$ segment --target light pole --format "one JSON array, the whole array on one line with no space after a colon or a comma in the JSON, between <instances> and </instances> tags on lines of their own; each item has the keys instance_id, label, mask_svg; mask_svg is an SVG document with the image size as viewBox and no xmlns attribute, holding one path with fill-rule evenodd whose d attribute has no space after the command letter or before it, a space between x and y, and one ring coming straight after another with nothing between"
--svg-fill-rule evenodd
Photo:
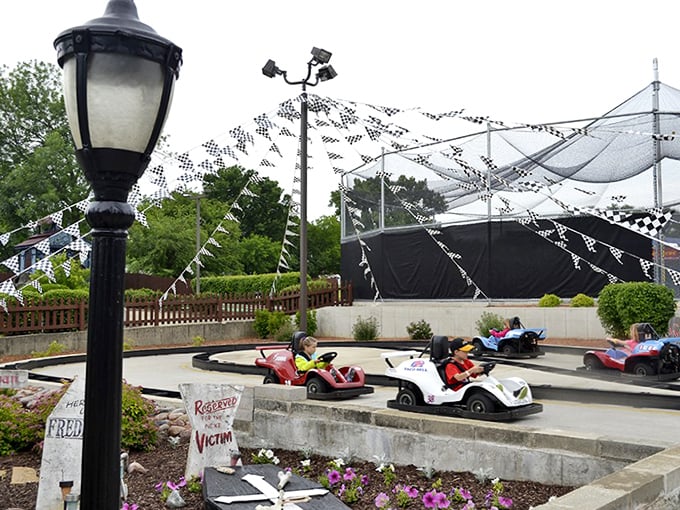
<instances>
[{"instance_id":1,"label":"light pole","mask_svg":"<svg viewBox=\"0 0 680 510\"><path fill-rule=\"evenodd\" d=\"M307 152L307 126L308 108L306 86L315 86L321 81L326 81L334 78L338 75L331 65L327 65L333 53L319 48L313 47L311 51L312 57L307 64L307 73L304 79L297 81L290 81L287 76L287 71L279 69L273 60L269 59L262 69L263 74L271 79L280 74L288 85L302 85L301 105L300 150L301 167L300 184L301 203L300 212L300 287L300 330L307 331L307 310L308 304L307 281L307 163L308 159ZM324 65L317 70L313 83L310 79L312 75L312 68L319 65Z\"/></svg>"},{"instance_id":2,"label":"light pole","mask_svg":"<svg viewBox=\"0 0 680 510\"><path fill-rule=\"evenodd\" d=\"M54 43L64 75L64 100L78 161L94 191L94 200L87 209L86 218L92 229L92 257L88 327L80 508L84 510L118 510L120 506L120 451L121 429L124 278L127 232L134 220L134 210L127 201L129 191L146 169L166 118L182 59L182 50L139 21L134 0L109 0L103 16L61 33Z\"/></svg>"}]
</instances>

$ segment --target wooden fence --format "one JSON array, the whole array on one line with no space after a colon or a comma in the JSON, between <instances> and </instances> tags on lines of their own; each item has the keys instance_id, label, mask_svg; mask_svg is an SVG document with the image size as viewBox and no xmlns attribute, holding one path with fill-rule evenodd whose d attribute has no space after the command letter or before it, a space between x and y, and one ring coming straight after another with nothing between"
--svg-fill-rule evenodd
<instances>
[{"instance_id":1,"label":"wooden fence","mask_svg":"<svg viewBox=\"0 0 680 510\"><path fill-rule=\"evenodd\" d=\"M234 295L171 295L161 302L155 298L144 298L126 299L124 306L124 327L148 326L198 322L217 322L254 319L256 310L282 311L287 314L293 314L299 309L300 293L285 293L280 295L271 297L258 294ZM83 330L87 329L88 307L88 300L70 299L60 299L46 304L8 305L6 313L0 310L0 334L11 335L34 333ZM353 303L352 287L351 283L338 284L333 281L330 289L316 290L308 290L308 308L312 309L330 306L349 306Z\"/></svg>"}]
</instances>

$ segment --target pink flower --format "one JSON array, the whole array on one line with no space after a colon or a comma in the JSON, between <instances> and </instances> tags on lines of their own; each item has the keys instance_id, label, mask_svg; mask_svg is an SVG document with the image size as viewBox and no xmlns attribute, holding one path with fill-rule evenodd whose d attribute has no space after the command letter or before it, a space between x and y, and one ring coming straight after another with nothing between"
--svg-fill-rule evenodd
<instances>
[{"instance_id":1,"label":"pink flower","mask_svg":"<svg viewBox=\"0 0 680 510\"><path fill-rule=\"evenodd\" d=\"M498 502L502 507L507 509L511 508L513 504L513 500L511 498L507 498L500 496L498 498Z\"/></svg>"},{"instance_id":2,"label":"pink flower","mask_svg":"<svg viewBox=\"0 0 680 510\"><path fill-rule=\"evenodd\" d=\"M385 508L389 503L389 496L383 492L380 492L376 497L374 501L376 508Z\"/></svg>"},{"instance_id":3,"label":"pink flower","mask_svg":"<svg viewBox=\"0 0 680 510\"><path fill-rule=\"evenodd\" d=\"M336 470L331 470L328 474L328 479L330 484L333 485L337 483L341 480L341 476L339 472Z\"/></svg>"},{"instance_id":4,"label":"pink flower","mask_svg":"<svg viewBox=\"0 0 680 510\"><path fill-rule=\"evenodd\" d=\"M437 492L434 488L433 490L424 494L422 498L422 501L426 509L427 508L437 508L438 501L437 496Z\"/></svg>"},{"instance_id":5,"label":"pink flower","mask_svg":"<svg viewBox=\"0 0 680 510\"><path fill-rule=\"evenodd\" d=\"M369 479L368 475L362 475L361 480L361 484L364 485L368 485L370 480Z\"/></svg>"},{"instance_id":6,"label":"pink flower","mask_svg":"<svg viewBox=\"0 0 680 510\"><path fill-rule=\"evenodd\" d=\"M344 475L343 478L346 482L347 481L353 480L356 476L355 472L354 472L353 468L349 467L347 467Z\"/></svg>"},{"instance_id":7,"label":"pink flower","mask_svg":"<svg viewBox=\"0 0 680 510\"><path fill-rule=\"evenodd\" d=\"M408 496L412 498L416 498L418 496L419 492L417 488L410 486L405 486L403 490Z\"/></svg>"}]
</instances>

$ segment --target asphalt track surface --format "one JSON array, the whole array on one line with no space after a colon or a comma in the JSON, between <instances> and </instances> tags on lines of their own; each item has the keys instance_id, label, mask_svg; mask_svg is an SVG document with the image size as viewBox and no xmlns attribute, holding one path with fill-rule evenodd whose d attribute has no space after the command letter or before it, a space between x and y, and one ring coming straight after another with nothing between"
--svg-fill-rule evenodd
<instances>
[{"instance_id":1,"label":"asphalt track surface","mask_svg":"<svg viewBox=\"0 0 680 510\"><path fill-rule=\"evenodd\" d=\"M534 390L534 400L543 404L544 412L511 422L508 426L554 431L563 434L590 434L663 448L677 444L680 419L680 393L676 388L666 389L667 385L637 386L624 377L617 378L617 374L606 374L607 380L590 377L582 377L577 368L582 366L582 350L557 350L532 360L500 361L492 373L497 379L513 376L524 378ZM178 384L189 382L240 384L249 386L262 384L263 376L239 373L235 371L203 370L194 366L195 352L125 357L122 374L128 383L150 389L177 393ZM321 345L318 352L338 351L335 366L355 364L363 367L368 376L383 376L386 366L381 353L395 350L388 348L370 348ZM28 368L32 377L62 378L85 377L85 361L81 356L74 359L50 359L50 365L41 367L22 367L20 362L16 368ZM212 354L209 358L216 363L253 368L255 358L261 355L252 345L244 349ZM386 408L386 402L396 396L396 387L375 386L374 394L360 396L345 402L354 405L373 408ZM553 394L540 388L577 390L577 398L555 399L536 397L544 393L549 396ZM617 406L603 402L598 396L601 392L621 398L603 400L617 402ZM651 404L656 397L665 399L662 406ZM623 405L628 402L636 402L635 406Z\"/></svg>"}]
</instances>

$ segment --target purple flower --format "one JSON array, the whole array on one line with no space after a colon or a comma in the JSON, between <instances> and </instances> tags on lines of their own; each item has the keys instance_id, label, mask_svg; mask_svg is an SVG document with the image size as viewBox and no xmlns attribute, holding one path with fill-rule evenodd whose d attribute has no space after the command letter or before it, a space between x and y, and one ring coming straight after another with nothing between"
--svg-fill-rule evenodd
<instances>
[{"instance_id":1,"label":"purple flower","mask_svg":"<svg viewBox=\"0 0 680 510\"><path fill-rule=\"evenodd\" d=\"M414 498L418 497L419 492L417 488L410 486L405 486L403 490L409 497Z\"/></svg>"},{"instance_id":2,"label":"purple flower","mask_svg":"<svg viewBox=\"0 0 680 510\"><path fill-rule=\"evenodd\" d=\"M426 509L427 508L437 508L438 501L437 498L437 492L434 488L433 490L424 494L422 498L422 501Z\"/></svg>"},{"instance_id":3,"label":"purple flower","mask_svg":"<svg viewBox=\"0 0 680 510\"><path fill-rule=\"evenodd\" d=\"M162 491L164 485L163 482L159 482L159 483L155 485L155 489L158 491Z\"/></svg>"},{"instance_id":4,"label":"purple flower","mask_svg":"<svg viewBox=\"0 0 680 510\"><path fill-rule=\"evenodd\" d=\"M330 484L333 485L337 483L341 480L341 476L339 472L336 470L331 470L328 474L328 479Z\"/></svg>"},{"instance_id":5,"label":"purple flower","mask_svg":"<svg viewBox=\"0 0 680 510\"><path fill-rule=\"evenodd\" d=\"M466 500L468 500L468 501L472 499L472 496L469 490L462 488L460 488L459 491L460 495Z\"/></svg>"},{"instance_id":6,"label":"purple flower","mask_svg":"<svg viewBox=\"0 0 680 510\"><path fill-rule=\"evenodd\" d=\"M389 496L383 492L380 492L376 497L374 501L376 508L385 508L389 503Z\"/></svg>"},{"instance_id":7,"label":"purple flower","mask_svg":"<svg viewBox=\"0 0 680 510\"><path fill-rule=\"evenodd\" d=\"M507 509L511 508L513 504L513 500L511 498L507 498L500 496L498 498L498 502L502 507Z\"/></svg>"},{"instance_id":8,"label":"purple flower","mask_svg":"<svg viewBox=\"0 0 680 510\"><path fill-rule=\"evenodd\" d=\"M171 481L167 481L166 484L169 489L173 490L177 490L179 487L180 486Z\"/></svg>"},{"instance_id":9,"label":"purple flower","mask_svg":"<svg viewBox=\"0 0 680 510\"><path fill-rule=\"evenodd\" d=\"M368 475L362 475L361 480L361 484L364 485L368 485L370 481Z\"/></svg>"},{"instance_id":10,"label":"purple flower","mask_svg":"<svg viewBox=\"0 0 680 510\"><path fill-rule=\"evenodd\" d=\"M126 502L124 502L122 507L121 510L138 510L139 506L136 504L131 504L131 505Z\"/></svg>"},{"instance_id":11,"label":"purple flower","mask_svg":"<svg viewBox=\"0 0 680 510\"><path fill-rule=\"evenodd\" d=\"M343 478L346 482L347 481L353 480L356 476L355 472L354 472L353 468L349 467L347 467L344 475Z\"/></svg>"},{"instance_id":12,"label":"purple flower","mask_svg":"<svg viewBox=\"0 0 680 510\"><path fill-rule=\"evenodd\" d=\"M344 493L346 489L346 488L345 484L342 484L339 489L338 493L338 497L340 497L341 498Z\"/></svg>"},{"instance_id":13,"label":"purple flower","mask_svg":"<svg viewBox=\"0 0 680 510\"><path fill-rule=\"evenodd\" d=\"M449 500L447 498L445 493L441 491L441 493L436 494L435 498L437 503L437 508L449 508L450 504Z\"/></svg>"}]
</instances>

